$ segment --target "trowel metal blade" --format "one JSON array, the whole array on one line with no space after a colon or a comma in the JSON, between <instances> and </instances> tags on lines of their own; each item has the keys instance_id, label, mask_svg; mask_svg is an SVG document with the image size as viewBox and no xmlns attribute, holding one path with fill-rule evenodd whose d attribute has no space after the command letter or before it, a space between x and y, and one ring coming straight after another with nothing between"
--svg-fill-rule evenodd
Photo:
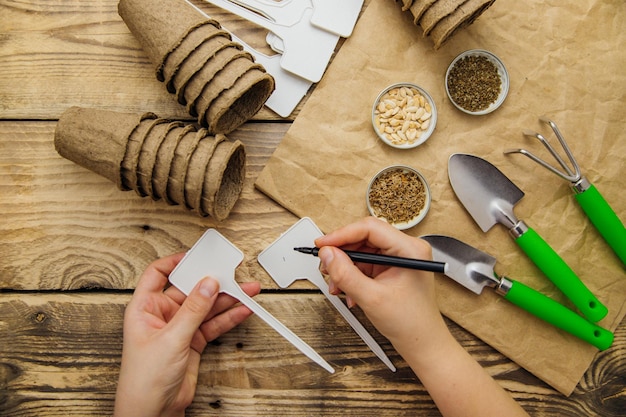
<instances>
[{"instance_id":1,"label":"trowel metal blade","mask_svg":"<svg viewBox=\"0 0 626 417\"><path fill-rule=\"evenodd\" d=\"M500 283L494 272L494 267L496 262L496 258L469 245L452 237L439 235L426 235L421 237L431 245L433 254L433 260L446 263L445 275L477 294L480 294L485 286L494 287Z\"/></svg>"},{"instance_id":2,"label":"trowel metal blade","mask_svg":"<svg viewBox=\"0 0 626 417\"><path fill-rule=\"evenodd\" d=\"M489 162L477 156L457 153L450 156L448 164L448 171L450 182L455 193L466 209L484 233L497 223L501 223L510 229L518 222L512 207L524 196L524 192L508 179L505 175Z\"/></svg>"}]
</instances>

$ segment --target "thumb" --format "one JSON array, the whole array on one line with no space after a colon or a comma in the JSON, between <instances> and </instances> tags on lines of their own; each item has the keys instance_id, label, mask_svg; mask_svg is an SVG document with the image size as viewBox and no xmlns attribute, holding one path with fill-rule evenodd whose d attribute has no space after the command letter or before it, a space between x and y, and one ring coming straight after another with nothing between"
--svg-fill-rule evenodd
<instances>
[{"instance_id":1,"label":"thumb","mask_svg":"<svg viewBox=\"0 0 626 417\"><path fill-rule=\"evenodd\" d=\"M206 277L199 282L192 290L172 319L169 324L172 332L177 339L190 343L195 333L203 322L213 307L219 293L219 282L212 278Z\"/></svg>"},{"instance_id":2,"label":"thumb","mask_svg":"<svg viewBox=\"0 0 626 417\"><path fill-rule=\"evenodd\" d=\"M374 290L375 281L363 274L361 271L343 251L335 247L327 246L321 248L318 254L324 269L328 274L332 282L357 304L362 304L367 297L367 294L372 294Z\"/></svg>"}]
</instances>

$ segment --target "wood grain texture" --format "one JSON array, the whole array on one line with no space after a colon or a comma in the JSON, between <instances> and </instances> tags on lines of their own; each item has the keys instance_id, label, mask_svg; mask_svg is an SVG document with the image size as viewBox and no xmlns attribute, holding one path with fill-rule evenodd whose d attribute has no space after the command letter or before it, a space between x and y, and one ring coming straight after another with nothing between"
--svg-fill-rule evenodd
<instances>
[{"instance_id":1,"label":"wood grain texture","mask_svg":"<svg viewBox=\"0 0 626 417\"><path fill-rule=\"evenodd\" d=\"M3 119L57 119L64 110L71 106L95 107L125 112L152 111L164 117L191 119L184 106L178 104L174 95L168 93L163 83L157 81L154 67L117 12L117 0L16 1L9 0L0 2L0 66L0 100ZM205 2L195 1L200 8L253 47L268 55L274 54L264 42L265 30ZM282 120L279 116L265 106L254 118L260 120ZM298 114L297 110L290 117L291 121Z\"/></svg>"},{"instance_id":2,"label":"wood grain texture","mask_svg":"<svg viewBox=\"0 0 626 417\"><path fill-rule=\"evenodd\" d=\"M243 324L210 344L203 355L196 398L188 411L187 416L439 416L437 409L420 382L384 338L380 336L358 309L353 312L381 345L398 368L396 373L390 372L366 346L322 295L309 292L259 294L257 301L328 360L337 371L333 376L310 361L257 317L252 317ZM0 294L0 399L0 414L4 416L102 416L111 414L119 369L123 314L129 293L84 293ZM572 396L564 397L453 323L447 322L454 335L485 368L534 416L622 416L624 406L626 322L618 329L615 346L600 355Z\"/></svg>"},{"instance_id":3,"label":"wood grain texture","mask_svg":"<svg viewBox=\"0 0 626 417\"><path fill-rule=\"evenodd\" d=\"M120 363L123 312L140 274L153 259L189 248L208 227L215 227L246 253L236 273L239 281L260 280L264 291L256 300L326 358L338 371L332 376L309 360L255 316L209 345L203 357L198 392L187 416L441 416L426 391L400 357L357 308L353 312L384 349L399 370L392 374L373 354L320 293L305 282L294 283L288 291L279 289L257 263L256 256L298 219L253 188L254 181L290 126L266 108L230 136L246 144L247 170L243 193L229 218L220 224L184 210L119 190L107 180L58 156L52 142L57 117L70 105L88 106L119 111L152 111L162 116L188 120L189 116L157 80L149 60L117 14L117 0L5 0L0 3L0 213L0 389L0 416L111 416ZM448 319L453 336L534 416L619 416L626 408L626 322L617 329L614 346L599 354L571 397L565 397ZM262 30L199 0L192 1L250 44L269 53Z\"/></svg>"},{"instance_id":4,"label":"wood grain texture","mask_svg":"<svg viewBox=\"0 0 626 417\"><path fill-rule=\"evenodd\" d=\"M209 228L216 228L245 253L245 259L238 271L238 279L262 281L265 287L277 287L256 261L256 256L298 219L254 188L254 181L290 124L276 123L249 123L228 136L244 143L247 152L246 177L242 194L228 219L219 224L209 217L201 217L180 206L170 206L163 202L140 197L132 191L121 191L110 181L59 156L53 146L54 122L22 122L0 121L0 210L8 221L0 222L0 288L23 290L62 290L88 288L133 289L140 274L150 262L162 256L187 250Z\"/></svg>"}]
</instances>

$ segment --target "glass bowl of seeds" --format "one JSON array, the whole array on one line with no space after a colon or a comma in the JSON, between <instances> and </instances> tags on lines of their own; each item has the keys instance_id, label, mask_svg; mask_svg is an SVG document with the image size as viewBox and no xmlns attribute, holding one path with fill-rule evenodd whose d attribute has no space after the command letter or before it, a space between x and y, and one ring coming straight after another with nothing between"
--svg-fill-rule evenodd
<instances>
[{"instance_id":1,"label":"glass bowl of seeds","mask_svg":"<svg viewBox=\"0 0 626 417\"><path fill-rule=\"evenodd\" d=\"M372 124L377 135L386 144L395 148L406 149L414 148L425 142L432 134L435 128L437 120L437 111L433 100L427 91L415 84L405 82L393 84L387 87L377 96L372 109Z\"/></svg>"},{"instance_id":2,"label":"glass bowl of seeds","mask_svg":"<svg viewBox=\"0 0 626 417\"><path fill-rule=\"evenodd\" d=\"M497 56L486 50L476 49L463 52L452 61L447 70L445 78L445 86L448 97L455 107L464 112L471 115L484 115L492 112L501 106L507 96L509 88L509 77L505 66Z\"/></svg>"},{"instance_id":3,"label":"glass bowl of seeds","mask_svg":"<svg viewBox=\"0 0 626 417\"><path fill-rule=\"evenodd\" d=\"M371 215L387 222L401 231L413 227L423 220L429 210L431 202L430 186L418 170L405 165L392 165L381 170L371 179L367 189L366 200L368 210Z\"/></svg>"}]
</instances>

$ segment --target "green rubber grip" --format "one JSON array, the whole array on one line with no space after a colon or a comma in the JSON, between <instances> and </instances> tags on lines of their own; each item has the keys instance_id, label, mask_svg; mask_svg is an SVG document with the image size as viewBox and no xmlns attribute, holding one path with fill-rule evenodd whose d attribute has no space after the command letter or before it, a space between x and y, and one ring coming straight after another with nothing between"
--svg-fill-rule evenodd
<instances>
[{"instance_id":1,"label":"green rubber grip","mask_svg":"<svg viewBox=\"0 0 626 417\"><path fill-rule=\"evenodd\" d=\"M626 265L626 229L618 217L594 185L591 185L588 189L581 193L574 196L594 226L617 255L624 265Z\"/></svg>"},{"instance_id":2,"label":"green rubber grip","mask_svg":"<svg viewBox=\"0 0 626 417\"><path fill-rule=\"evenodd\" d=\"M554 300L519 282L512 281L512 286L504 298L541 319L585 341L601 350L605 350L612 345L614 338L613 333L595 324L590 322Z\"/></svg>"},{"instance_id":3,"label":"green rubber grip","mask_svg":"<svg viewBox=\"0 0 626 417\"><path fill-rule=\"evenodd\" d=\"M567 264L562 259L530 226L521 236L516 239L516 242L539 268L573 303L587 319L593 322L597 322L604 318L607 314L608 310L590 291Z\"/></svg>"}]
</instances>

